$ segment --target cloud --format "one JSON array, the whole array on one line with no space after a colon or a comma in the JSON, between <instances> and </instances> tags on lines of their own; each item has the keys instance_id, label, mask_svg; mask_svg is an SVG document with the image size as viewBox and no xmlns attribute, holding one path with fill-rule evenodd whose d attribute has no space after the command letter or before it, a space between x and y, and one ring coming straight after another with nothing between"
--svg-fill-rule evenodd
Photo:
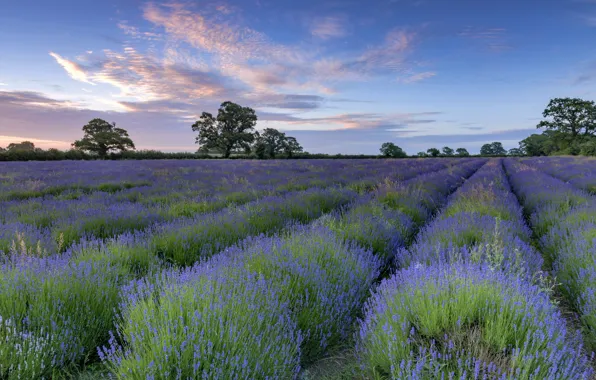
<instances>
[{"instance_id":1,"label":"cloud","mask_svg":"<svg viewBox=\"0 0 596 380\"><path fill-rule=\"evenodd\" d=\"M404 78L399 81L401 81L405 83L416 83L432 77L436 76L436 72L430 72L426 71L428 72L423 72L415 74L413 74Z\"/></svg>"},{"instance_id":2,"label":"cloud","mask_svg":"<svg viewBox=\"0 0 596 380\"><path fill-rule=\"evenodd\" d=\"M347 36L346 21L344 18L336 17L319 17L313 19L310 26L310 31L312 35L318 38L325 40Z\"/></svg>"},{"instance_id":3,"label":"cloud","mask_svg":"<svg viewBox=\"0 0 596 380\"><path fill-rule=\"evenodd\" d=\"M68 60L53 52L48 53L54 58L59 65L61 65L70 77L75 80L93 85L96 85L90 81L86 73L81 66L74 62Z\"/></svg>"},{"instance_id":4,"label":"cloud","mask_svg":"<svg viewBox=\"0 0 596 380\"><path fill-rule=\"evenodd\" d=\"M393 114L357 113L333 115L321 117L299 117L284 113L277 113L259 112L259 120L270 121L284 122L288 125L281 127L285 130L342 130L346 129L369 130L391 130L407 128L409 125L428 124L436 122L434 119L418 119L415 117L431 114L437 114L440 112L432 112Z\"/></svg>"},{"instance_id":5,"label":"cloud","mask_svg":"<svg viewBox=\"0 0 596 380\"><path fill-rule=\"evenodd\" d=\"M536 132L535 128L530 129L516 129L496 131L474 134L448 134L426 135L407 137L403 138L412 143L415 142L428 143L429 146L433 144L445 144L459 142L459 143L480 142L486 143L489 142L505 140L515 140L519 141Z\"/></svg>"},{"instance_id":6,"label":"cloud","mask_svg":"<svg viewBox=\"0 0 596 380\"><path fill-rule=\"evenodd\" d=\"M128 131L138 149L143 149L147 146L154 146L157 140L161 146L178 146L188 141L187 150L193 149L194 135L190 127L191 123L180 120L176 115L169 113L156 113L143 110L140 105L138 111L124 113L100 111L79 107L74 107L68 102L52 99L38 93L25 91L17 92L0 91L0 125L2 125L2 134L6 136L17 136L21 141L34 139L50 141L57 141L56 145L49 144L45 147L69 148L58 143L60 142L71 142L82 136L81 128L90 120L97 117L109 121L115 121L120 126ZM39 106L41 103L52 106Z\"/></svg>"},{"instance_id":7,"label":"cloud","mask_svg":"<svg viewBox=\"0 0 596 380\"><path fill-rule=\"evenodd\" d=\"M596 61L593 61L583 66L583 68L579 70L580 74L574 79L573 84L578 85L591 82L596 79Z\"/></svg>"},{"instance_id":8,"label":"cloud","mask_svg":"<svg viewBox=\"0 0 596 380\"><path fill-rule=\"evenodd\" d=\"M63 108L78 109L82 108L82 105L78 103L70 101L57 100L45 97L45 96L37 92L25 91L0 91L0 104L13 104L20 105L32 108L49 108L58 109Z\"/></svg>"},{"instance_id":9,"label":"cloud","mask_svg":"<svg viewBox=\"0 0 596 380\"><path fill-rule=\"evenodd\" d=\"M147 41L159 41L163 40L163 36L160 34L152 32L141 32L138 27L131 26L125 21L121 21L118 26L125 34L129 35L134 38Z\"/></svg>"},{"instance_id":10,"label":"cloud","mask_svg":"<svg viewBox=\"0 0 596 380\"><path fill-rule=\"evenodd\" d=\"M302 45L285 45L274 42L263 33L226 18L207 9L200 11L193 11L184 5L178 4L160 6L150 3L144 9L144 18L155 26L163 28L167 39L173 43L184 42L196 49L197 54L209 56L212 67L224 75L243 82L258 92L276 92L281 89L294 91L298 89L315 91L323 93L333 93L334 89L327 85L340 81L363 80L365 76L382 74L403 69L411 64L406 58L406 54L410 51L416 34L411 31L395 28L389 31L382 42L344 57L336 58L315 47ZM340 17L327 17L313 20L311 32L322 38L338 37L344 32L341 26L343 21Z\"/></svg>"},{"instance_id":11,"label":"cloud","mask_svg":"<svg viewBox=\"0 0 596 380\"><path fill-rule=\"evenodd\" d=\"M14 136L8 136L0 135L0 146L6 146L12 143L19 143L25 141L29 141L35 144L37 147L46 149L51 148L59 148L66 149L70 147L70 143L65 141L39 139L30 137Z\"/></svg>"},{"instance_id":12,"label":"cloud","mask_svg":"<svg viewBox=\"0 0 596 380\"><path fill-rule=\"evenodd\" d=\"M119 90L110 98L97 98L75 106L90 109L106 109L153 115L161 113L182 123L198 118L201 111L215 112L220 102L232 99L257 110L260 120L281 123L280 128L341 129L364 129L401 128L410 124L434 122L431 118L407 117L391 115L345 114L311 117L303 116L309 111L318 110L333 103L364 101L333 96L339 84L386 76L389 80L397 74L405 74L404 83L414 83L433 76L434 72L414 72L413 68L420 65L409 58L418 40L417 33L409 29L393 28L383 35L379 41L366 47L336 55L325 50L325 46L309 40L295 44L282 44L273 40L263 33L244 25L240 12L228 5L207 4L199 8L189 4L161 4L149 3L142 8L144 19L150 23L150 29L144 30L125 21L118 23L119 30L128 37L121 49L106 49L85 55L85 65L78 64L53 52L50 53L72 78L84 83L109 85ZM317 19L311 24L320 39L334 38L345 32L347 20L330 16ZM278 109L280 113L260 111Z\"/></svg>"},{"instance_id":13,"label":"cloud","mask_svg":"<svg viewBox=\"0 0 596 380\"><path fill-rule=\"evenodd\" d=\"M489 50L493 52L502 52L514 48L507 42L506 35L507 30L504 28L479 28L470 26L466 26L463 30L458 33L458 36L469 39L475 40Z\"/></svg>"},{"instance_id":14,"label":"cloud","mask_svg":"<svg viewBox=\"0 0 596 380\"><path fill-rule=\"evenodd\" d=\"M470 130L480 130L484 129L484 127L478 126L463 126L462 128Z\"/></svg>"}]
</instances>

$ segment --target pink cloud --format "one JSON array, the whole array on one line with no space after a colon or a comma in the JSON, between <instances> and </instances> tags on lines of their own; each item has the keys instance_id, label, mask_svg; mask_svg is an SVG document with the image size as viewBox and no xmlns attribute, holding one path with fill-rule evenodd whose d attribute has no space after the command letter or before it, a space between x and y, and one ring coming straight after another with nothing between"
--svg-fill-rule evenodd
<instances>
[{"instance_id":1,"label":"pink cloud","mask_svg":"<svg viewBox=\"0 0 596 380\"><path fill-rule=\"evenodd\" d=\"M333 38L338 38L343 37L347 35L346 24L345 19L338 17L325 17L321 18L316 18L312 21L310 30L312 35L321 39L325 40Z\"/></svg>"},{"instance_id":2,"label":"pink cloud","mask_svg":"<svg viewBox=\"0 0 596 380\"><path fill-rule=\"evenodd\" d=\"M72 79L93 85L96 85L90 81L86 73L81 66L74 62L68 60L53 52L48 53L55 59L58 64L62 66L67 73Z\"/></svg>"}]
</instances>

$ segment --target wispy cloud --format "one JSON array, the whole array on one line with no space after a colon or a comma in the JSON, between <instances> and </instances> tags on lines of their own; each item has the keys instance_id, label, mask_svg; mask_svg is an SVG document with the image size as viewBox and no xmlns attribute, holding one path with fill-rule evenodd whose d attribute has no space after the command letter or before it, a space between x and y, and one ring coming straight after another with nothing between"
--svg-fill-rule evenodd
<instances>
[{"instance_id":1,"label":"wispy cloud","mask_svg":"<svg viewBox=\"0 0 596 380\"><path fill-rule=\"evenodd\" d=\"M504 28L481 28L468 26L458 33L458 36L475 40L484 46L489 50L493 52L501 52L512 49L514 47L507 42L506 34L507 30Z\"/></svg>"},{"instance_id":2,"label":"wispy cloud","mask_svg":"<svg viewBox=\"0 0 596 380\"><path fill-rule=\"evenodd\" d=\"M592 61L582 67L579 71L579 75L577 75L573 81L573 85L579 85L591 82L596 80L596 61Z\"/></svg>"},{"instance_id":3,"label":"wispy cloud","mask_svg":"<svg viewBox=\"0 0 596 380\"><path fill-rule=\"evenodd\" d=\"M23 141L29 141L33 143L38 147L43 148L66 148L70 146L70 143L65 141L53 140L40 139L28 137L16 136L8 136L0 135L0 146L4 146L13 143L19 143Z\"/></svg>"},{"instance_id":4,"label":"wispy cloud","mask_svg":"<svg viewBox=\"0 0 596 380\"><path fill-rule=\"evenodd\" d=\"M86 73L81 66L74 62L68 60L53 52L48 53L54 58L59 65L61 65L70 77L75 80L93 85L96 83L91 82L88 77Z\"/></svg>"},{"instance_id":5,"label":"wispy cloud","mask_svg":"<svg viewBox=\"0 0 596 380\"><path fill-rule=\"evenodd\" d=\"M0 103L22 105L30 107L52 108L57 109L63 108L76 109L84 108L82 104L70 101L57 100L46 97L38 92L24 91L0 91Z\"/></svg>"},{"instance_id":6,"label":"wispy cloud","mask_svg":"<svg viewBox=\"0 0 596 380\"><path fill-rule=\"evenodd\" d=\"M314 18L311 23L310 28L311 34L314 36L324 40L343 37L347 35L346 20L345 18L335 17L327 16L329 17L322 17Z\"/></svg>"},{"instance_id":7,"label":"wispy cloud","mask_svg":"<svg viewBox=\"0 0 596 380\"><path fill-rule=\"evenodd\" d=\"M404 83L416 83L432 77L436 76L435 72L426 71L428 72L423 72L410 75L400 79L399 80Z\"/></svg>"},{"instance_id":8,"label":"wispy cloud","mask_svg":"<svg viewBox=\"0 0 596 380\"><path fill-rule=\"evenodd\" d=\"M71 78L88 84L107 84L119 89L119 93L105 102L112 102L112 109L133 112L164 112L186 121L196 118L201 106L214 111L220 101L233 99L258 109L275 109L302 114L330 104L339 84L385 76L389 79L397 74L407 74L402 81L406 83L414 83L434 76L434 71L417 72L413 70L418 64L409 58L418 40L415 30L393 27L375 44L339 55L330 54L320 43L306 41L295 45L278 43L263 33L244 25L234 7L209 5L199 8L189 5L173 3L162 5L150 3L143 7L143 17L153 26L147 32L122 20L117 26L132 39L124 42L123 49L103 49L81 64L52 52L51 56L61 65ZM276 120L292 126L301 125L311 128L375 128L402 124L382 117L346 115L304 118L282 113L284 120ZM346 32L345 20L338 16L315 19L310 32L322 40L339 37ZM147 43L151 46L148 50L142 50Z\"/></svg>"}]
</instances>

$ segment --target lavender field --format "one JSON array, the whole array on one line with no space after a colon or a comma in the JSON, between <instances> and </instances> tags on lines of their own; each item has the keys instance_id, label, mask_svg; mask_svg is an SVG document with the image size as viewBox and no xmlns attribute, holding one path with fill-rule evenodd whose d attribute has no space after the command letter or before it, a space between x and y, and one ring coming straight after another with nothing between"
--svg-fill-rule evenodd
<instances>
[{"instance_id":1,"label":"lavender field","mask_svg":"<svg viewBox=\"0 0 596 380\"><path fill-rule=\"evenodd\" d=\"M596 335L596 161L585 158L461 158L376 160L292 160L248 161L232 160L174 161L17 162L0 164L0 379L560 379L593 379Z\"/></svg>"}]
</instances>

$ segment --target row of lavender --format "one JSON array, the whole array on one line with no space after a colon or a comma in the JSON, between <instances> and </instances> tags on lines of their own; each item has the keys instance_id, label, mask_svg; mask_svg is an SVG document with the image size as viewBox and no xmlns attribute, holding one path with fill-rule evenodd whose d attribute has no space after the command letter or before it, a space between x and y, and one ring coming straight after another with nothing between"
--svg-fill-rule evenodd
<instances>
[{"instance_id":1,"label":"row of lavender","mask_svg":"<svg viewBox=\"0 0 596 380\"><path fill-rule=\"evenodd\" d=\"M540 171L521 162L509 161L507 164L515 190L527 211L537 238L558 282L562 284L562 290L568 302L579 315L585 338L593 351L596 347L596 219L595 197L569 183L553 177L568 178L568 174L576 171L559 165L561 158L552 161L552 167L540 165ZM578 167L594 169L581 162Z\"/></svg>"},{"instance_id":2,"label":"row of lavender","mask_svg":"<svg viewBox=\"0 0 596 380\"><path fill-rule=\"evenodd\" d=\"M424 174L398 185L383 186L372 194L361 197L346 207L307 225L300 224L277 236L250 238L205 262L181 272L163 272L155 277L149 276L128 286L123 299L118 332L113 337L109 346L100 350L103 359L118 378L144 379L229 378L274 378L289 379L298 376L302 365L310 363L322 355L331 347L346 339L370 289L382 270L414 232L444 201L447 195L482 164L484 160L474 160L437 173Z\"/></svg>"},{"instance_id":3,"label":"row of lavender","mask_svg":"<svg viewBox=\"0 0 596 380\"><path fill-rule=\"evenodd\" d=\"M98 175L85 174L93 181L97 178L121 179L125 168L133 178L149 178L154 185L122 189L118 183L113 184L118 191L94 191L87 193L62 192L56 195L47 194L23 200L10 200L0 201L0 251L25 251L39 255L46 255L63 251L81 240L105 239L130 231L145 229L153 225L185 219L192 220L202 213L215 212L228 206L239 205L268 196L282 196L290 192L316 187L344 186L357 191L365 191L384 179L393 180L410 178L420 171L435 170L445 167L443 162L416 161L392 163L388 161L378 160L350 166L344 161L322 163L320 167L298 163L294 168L283 161L276 165L255 163L239 163L232 174L223 173L219 178L214 177L218 171L226 169L225 165L216 162L215 168L205 168L201 165L175 167L166 165L162 162L149 162L135 169L128 167L129 163L112 163L116 167L102 174L99 168L106 163L81 163L81 165L99 165ZM51 176L47 180L35 179L45 183L45 189L54 187ZM34 178L43 178L45 171L43 166L38 169ZM79 182L70 186L82 186ZM237 171L244 173L241 178Z\"/></svg>"},{"instance_id":4,"label":"row of lavender","mask_svg":"<svg viewBox=\"0 0 596 380\"><path fill-rule=\"evenodd\" d=\"M12 252L4 256L0 272L0 343L0 377L10 379L51 377L64 367L90 360L97 354L96 347L108 342L118 304L131 298L126 297L122 300L121 285L128 282L131 277L147 274L147 278L139 283L160 284L149 279L178 277L176 269L162 270L162 264L172 263L184 265L203 260L227 246L249 236L278 231L292 221L305 223L341 205L345 205L359 196L351 189L331 188L326 190L315 189L274 197L264 198L241 207L234 207L199 217L156 225L149 231L128 233L111 240L85 241L73 247L63 254L40 257L23 252ZM219 289L219 283L209 277L190 275L202 284L213 284L214 288L210 298L194 298L209 310L218 305L215 299L226 296L226 291L239 292L248 297L251 290L255 296L271 301L271 294L250 286L240 289L228 281L229 288ZM362 249L343 239L320 235L321 249L352 252L357 262L367 262L359 253ZM185 316L185 324L194 318L202 320L199 305L190 305ZM272 318L284 318L285 313L275 311L288 306L280 300L280 304L269 304ZM298 233L296 247L310 247L317 242L309 235L301 239ZM411 163L410 171L404 170L401 176L412 176L423 167ZM292 294L292 289L267 286L272 292ZM369 254L368 269L377 267L379 261ZM174 314L174 310L168 310L160 298L158 311ZM270 320L260 319L261 314L255 312L249 316L269 325ZM349 279L349 273L357 273L348 265L341 280ZM429 163L423 170L434 172L441 166ZM151 293L155 295L169 287L164 284ZM373 279L377 275L364 271L364 279ZM236 276L227 273L221 280L232 281ZM334 288L326 288L326 295L336 295ZM335 323L331 317L322 315L326 323ZM259 367L269 368L268 362L258 362ZM161 339L178 339L173 333ZM317 329L312 335L327 336ZM170 289L176 293L183 288L175 286ZM259 304L253 300L246 307L253 307ZM242 348L228 345L226 349L237 350ZM343 294L351 294L354 290L346 289ZM226 360L238 357L229 353ZM382 181L386 175L377 177L377 182ZM121 318L127 312L128 308L123 308ZM204 357L204 353L196 352L197 357ZM470 161L466 167L479 164ZM222 319L220 323L228 324L228 319ZM206 377L217 377L217 370L213 374ZM210 326L204 325L205 331L210 331ZM185 303L172 305L179 308ZM306 287L315 293L316 288ZM214 346L205 348L211 352ZM274 341L264 343L277 345ZM251 300L240 296L240 300ZM149 369L152 363L145 363Z\"/></svg>"},{"instance_id":5,"label":"row of lavender","mask_svg":"<svg viewBox=\"0 0 596 380\"><path fill-rule=\"evenodd\" d=\"M495 160L483 167L451 197L445 209L421 231L410 248L400 250L396 256L398 271L382 283L366 305L358 336L358 357L364 378L420 379L588 379L592 374L579 337L567 328L561 313L549 297L550 289L541 270L542 258L530 245L532 231L525 225L521 207L511 189L500 161ZM510 172L513 183L523 180L525 174Z\"/></svg>"},{"instance_id":6,"label":"row of lavender","mask_svg":"<svg viewBox=\"0 0 596 380\"><path fill-rule=\"evenodd\" d=\"M524 159L523 163L541 170L578 188L594 194L596 191L596 159L585 157L533 157L535 158Z\"/></svg>"},{"instance_id":7,"label":"row of lavender","mask_svg":"<svg viewBox=\"0 0 596 380\"><path fill-rule=\"evenodd\" d=\"M466 378L577 379L591 376L579 339L567 330L543 280L541 256L529 245L531 235L499 160L492 161L476 172L485 160L469 160L439 170L440 166L425 166L425 173L402 183L385 183L372 193L360 195L349 189L310 190L268 198L199 217L162 223L144 232L128 233L111 240L86 241L71 248L65 254L42 258L11 254L2 265L0 284L0 378L49 378L62 373L63 367L100 357L112 375L121 379L254 378L295 378L304 367L347 339L379 274L394 262L400 270L383 283L367 302L356 334L358 366L354 377L383 378ZM515 171L516 162L504 162L517 194L528 173ZM447 206L410 243L416 231L446 202ZM547 198L521 197L525 206ZM163 264L187 265L197 263L180 271ZM447 198L463 181L464 185Z\"/></svg>"}]
</instances>

